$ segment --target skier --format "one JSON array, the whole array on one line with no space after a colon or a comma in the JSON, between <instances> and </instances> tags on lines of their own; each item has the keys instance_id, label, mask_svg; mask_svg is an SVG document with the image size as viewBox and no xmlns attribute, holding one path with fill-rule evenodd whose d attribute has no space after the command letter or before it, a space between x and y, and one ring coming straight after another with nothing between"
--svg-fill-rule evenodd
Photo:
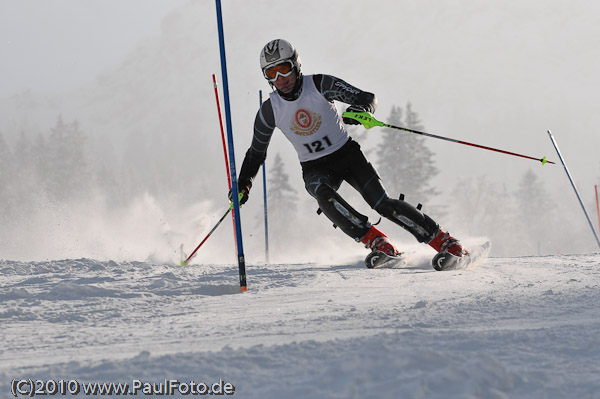
<instances>
[{"instance_id":1,"label":"skier","mask_svg":"<svg viewBox=\"0 0 600 399\"><path fill-rule=\"evenodd\" d=\"M403 200L393 199L388 196L373 165L367 160L358 143L351 138L344 124L360 124L355 119L341 118L333 102L339 101L349 105L347 112L375 112L377 100L374 94L359 89L334 76L319 74L303 76L300 59L295 48L287 40L279 39L266 44L260 54L260 63L263 75L274 90L263 104L255 118L252 143L245 156L238 179L238 185L241 205L247 201L253 180L266 158L267 148L275 128L279 128L297 151L302 170L306 190L317 202L321 211L342 231L371 250L365 261L368 268L376 267L391 259L401 259L402 253L392 244L387 236L369 223L368 218L357 211L336 192L344 180L359 192L372 209L411 233L420 242L428 244L441 254L451 254L459 258L468 253L458 241L448 234L431 218Z\"/></svg>"}]
</instances>

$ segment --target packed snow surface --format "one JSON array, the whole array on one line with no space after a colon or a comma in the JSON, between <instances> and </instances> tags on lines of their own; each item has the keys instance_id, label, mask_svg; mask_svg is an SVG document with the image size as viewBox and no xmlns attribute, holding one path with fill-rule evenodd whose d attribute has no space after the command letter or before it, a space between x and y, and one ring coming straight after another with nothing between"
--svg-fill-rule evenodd
<instances>
[{"instance_id":1,"label":"packed snow surface","mask_svg":"<svg viewBox=\"0 0 600 399\"><path fill-rule=\"evenodd\" d=\"M80 382L162 382L166 379L212 383L222 380L234 385L236 398L600 398L600 254L592 254L488 259L477 267L458 271L436 272L422 260L401 269L368 270L356 259L345 264L247 264L248 291L240 294L237 265L193 264L187 267L143 262L116 263L86 259L37 262L0 261L0 317L1 327L0 397L10 397L12 379L76 380ZM178 394L168 397L194 397Z\"/></svg>"}]
</instances>

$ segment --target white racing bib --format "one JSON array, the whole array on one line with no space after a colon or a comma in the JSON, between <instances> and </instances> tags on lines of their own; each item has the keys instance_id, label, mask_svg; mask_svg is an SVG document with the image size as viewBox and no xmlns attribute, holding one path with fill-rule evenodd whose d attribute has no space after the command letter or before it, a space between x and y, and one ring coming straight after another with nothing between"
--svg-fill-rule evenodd
<instances>
[{"instance_id":1,"label":"white racing bib","mask_svg":"<svg viewBox=\"0 0 600 399\"><path fill-rule=\"evenodd\" d=\"M270 93L270 99L272 104L276 125L293 145L301 162L314 160L334 152L340 148L347 142L349 135L342 121L334 104L326 100L322 94L315 87L312 75L306 75L303 80L303 88L300 97L294 101L287 101L280 97L276 92Z\"/></svg>"}]
</instances>

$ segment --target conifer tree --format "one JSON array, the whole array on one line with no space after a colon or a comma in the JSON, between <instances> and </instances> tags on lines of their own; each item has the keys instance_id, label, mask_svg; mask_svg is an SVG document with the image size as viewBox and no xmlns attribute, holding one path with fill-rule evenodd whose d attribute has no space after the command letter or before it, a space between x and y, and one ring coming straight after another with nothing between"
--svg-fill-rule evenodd
<instances>
[{"instance_id":1,"label":"conifer tree","mask_svg":"<svg viewBox=\"0 0 600 399\"><path fill-rule=\"evenodd\" d=\"M27 133L22 131L15 145L13 158L16 167L13 170L12 177L16 183L13 187L16 196L19 200L18 207L18 213L29 215L34 209L40 193L40 186L34 158L34 150L33 145Z\"/></svg>"},{"instance_id":2,"label":"conifer tree","mask_svg":"<svg viewBox=\"0 0 600 399\"><path fill-rule=\"evenodd\" d=\"M426 145L424 137L390 128L383 128L382 139L378 151L378 170L385 186L390 196L395 197L401 193L405 194L406 200L411 203L425 203L438 193L431 185L430 181L439 172L434 165L433 153ZM412 110L412 106L408 102L404 119L402 107L393 106L388 120L390 124L417 130L423 130L417 113Z\"/></svg>"},{"instance_id":3,"label":"conifer tree","mask_svg":"<svg viewBox=\"0 0 600 399\"><path fill-rule=\"evenodd\" d=\"M47 145L48 154L45 158L48 167L45 184L49 194L55 198L61 200L80 196L88 191L90 180L88 170L88 163L86 157L86 139L83 133L79 128L78 122L64 123L60 115L55 126L51 131Z\"/></svg>"},{"instance_id":4,"label":"conifer tree","mask_svg":"<svg viewBox=\"0 0 600 399\"><path fill-rule=\"evenodd\" d=\"M528 253L521 245L525 237L518 215L516 201L504 186L489 180L484 175L474 178L458 179L456 184L450 193L448 203L449 216L445 222L452 232L462 237L486 237L492 241L492 250L495 255L504 256L523 255Z\"/></svg>"},{"instance_id":5,"label":"conifer tree","mask_svg":"<svg viewBox=\"0 0 600 399\"><path fill-rule=\"evenodd\" d=\"M39 183L39 187L46 189L46 183L50 178L50 157L48 144L46 138L40 133L36 138L32 146L31 157L31 161L34 167L36 177Z\"/></svg>"},{"instance_id":6,"label":"conifer tree","mask_svg":"<svg viewBox=\"0 0 600 399\"><path fill-rule=\"evenodd\" d=\"M8 212L8 208L12 207L11 195L10 191L11 191L12 182L13 160L12 153L5 140L2 133L0 133L0 201L3 205L3 211Z\"/></svg>"},{"instance_id":7,"label":"conifer tree","mask_svg":"<svg viewBox=\"0 0 600 399\"><path fill-rule=\"evenodd\" d=\"M12 152L5 140L3 135L0 131L0 179L8 179L8 176L11 169L12 159ZM0 180L1 182L6 180Z\"/></svg>"},{"instance_id":8,"label":"conifer tree","mask_svg":"<svg viewBox=\"0 0 600 399\"><path fill-rule=\"evenodd\" d=\"M289 176L285 171L285 165L279 153L277 153L270 169L268 197L269 211L269 217L273 216L272 220L276 222L280 220L285 223L289 218L293 217L297 209L297 191L289 184Z\"/></svg>"},{"instance_id":9,"label":"conifer tree","mask_svg":"<svg viewBox=\"0 0 600 399\"><path fill-rule=\"evenodd\" d=\"M297 192L290 184L289 180L289 176L285 171L285 166L282 158L278 152L269 167L268 190L267 198L268 204L268 217L270 241L272 252L276 254L285 250L290 239L293 239L297 232L294 228L297 221L296 214L298 205ZM262 224L263 219L262 214L256 219Z\"/></svg>"},{"instance_id":10,"label":"conifer tree","mask_svg":"<svg viewBox=\"0 0 600 399\"><path fill-rule=\"evenodd\" d=\"M32 165L31 159L32 153L32 144L30 138L26 132L22 131L16 143L14 153L15 157L15 161L20 163L20 165L31 167Z\"/></svg>"},{"instance_id":11,"label":"conifer tree","mask_svg":"<svg viewBox=\"0 0 600 399\"><path fill-rule=\"evenodd\" d=\"M548 200L548 195L543 185L534 172L529 168L521 179L515 195L516 202L518 206L518 214L528 238L527 240L533 252L538 254L544 251L544 248L548 246L545 238L548 225L552 225L554 218L552 210Z\"/></svg>"}]
</instances>

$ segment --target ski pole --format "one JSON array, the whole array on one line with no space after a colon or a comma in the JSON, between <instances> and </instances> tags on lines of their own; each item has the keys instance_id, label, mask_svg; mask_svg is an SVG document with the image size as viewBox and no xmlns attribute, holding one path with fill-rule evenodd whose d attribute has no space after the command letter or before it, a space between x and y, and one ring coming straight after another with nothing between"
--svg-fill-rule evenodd
<instances>
[{"instance_id":1,"label":"ski pole","mask_svg":"<svg viewBox=\"0 0 600 399\"><path fill-rule=\"evenodd\" d=\"M183 266L187 266L188 264L195 255L199 249L218 227L226 217L231 211L233 208L233 203L230 203L230 205L226 212L223 215L216 224L210 231L206 236L194 250L185 260L181 260L180 265ZM243 194L239 193L239 199L240 201L243 195Z\"/></svg>"},{"instance_id":2,"label":"ski pole","mask_svg":"<svg viewBox=\"0 0 600 399\"><path fill-rule=\"evenodd\" d=\"M430 137L465 145L515 156L533 160L541 162L543 166L547 163L554 164L554 162L547 160L545 156L540 159L507 151L481 145L471 143L446 137L397 126L384 123L379 121L369 112L345 112L341 115L345 118L350 118L358 121L367 129L377 126L391 128Z\"/></svg>"},{"instance_id":3,"label":"ski pole","mask_svg":"<svg viewBox=\"0 0 600 399\"><path fill-rule=\"evenodd\" d=\"M195 255L198 250L217 228L227 216L231 211L233 208L232 206L227 209L227 210L212 229L210 231L206 236L194 250L187 258L187 259L181 261L180 265L183 266L187 266L189 262Z\"/></svg>"}]
</instances>

